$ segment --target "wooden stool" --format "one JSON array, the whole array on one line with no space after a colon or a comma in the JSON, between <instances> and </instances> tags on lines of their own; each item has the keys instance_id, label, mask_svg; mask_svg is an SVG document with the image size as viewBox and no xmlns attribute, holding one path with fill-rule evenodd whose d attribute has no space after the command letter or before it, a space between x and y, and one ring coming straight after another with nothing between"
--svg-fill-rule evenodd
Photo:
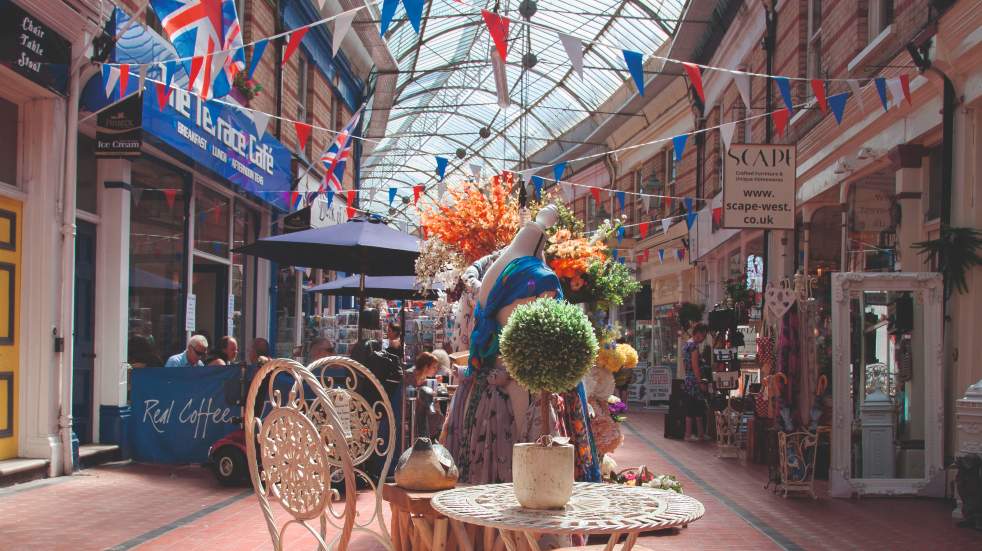
<instances>
[{"instance_id":1,"label":"wooden stool","mask_svg":"<svg viewBox=\"0 0 982 551\"><path fill-rule=\"evenodd\" d=\"M395 551L474 551L480 541L487 538L480 527L466 524L449 519L432 509L429 501L436 492L426 492L407 490L399 487L392 483L383 485L382 496L385 501L389 502L392 514L391 533Z\"/></svg>"}]
</instances>

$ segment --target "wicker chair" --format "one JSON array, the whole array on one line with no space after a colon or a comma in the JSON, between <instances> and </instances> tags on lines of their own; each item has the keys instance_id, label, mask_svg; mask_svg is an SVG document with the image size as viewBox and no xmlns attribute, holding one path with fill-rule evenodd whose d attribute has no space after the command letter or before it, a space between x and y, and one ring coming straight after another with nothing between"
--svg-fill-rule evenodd
<instances>
[{"instance_id":1,"label":"wicker chair","mask_svg":"<svg viewBox=\"0 0 982 551\"><path fill-rule=\"evenodd\" d=\"M374 374L362 364L346 356L332 356L316 360L308 365L307 369L316 376L327 393L332 396L332 404L342 423L357 481L372 497L372 514L357 517L354 527L355 532L366 532L389 550L394 549L390 533L383 515L383 501L382 490L396 451L398 428L393 408L385 388Z\"/></svg>"},{"instance_id":2,"label":"wicker chair","mask_svg":"<svg viewBox=\"0 0 982 551\"><path fill-rule=\"evenodd\" d=\"M357 495L355 491L346 491L343 497L331 486L343 483L345 488L355 488L356 478L354 466L340 420L334 409L332 397L308 369L293 360L277 359L268 361L258 371L249 388L245 413L246 448L251 480L262 510L276 551L282 551L286 530L294 525L303 526L316 541L319 549L346 549L355 527ZM293 517L279 528L271 508L275 501ZM328 523L339 531L330 542L326 541ZM268 411L260 418L255 415L257 403ZM284 382L290 383L284 397Z\"/></svg>"}]
</instances>

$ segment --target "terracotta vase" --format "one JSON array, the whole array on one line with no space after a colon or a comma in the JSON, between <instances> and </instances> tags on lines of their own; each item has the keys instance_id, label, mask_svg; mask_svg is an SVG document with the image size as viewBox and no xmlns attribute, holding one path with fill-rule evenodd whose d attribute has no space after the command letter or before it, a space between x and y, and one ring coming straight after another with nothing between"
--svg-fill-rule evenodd
<instances>
[{"instance_id":1,"label":"terracotta vase","mask_svg":"<svg viewBox=\"0 0 982 551\"><path fill-rule=\"evenodd\" d=\"M420 491L437 491L453 488L456 484L459 475L458 470L449 451L443 446L421 437L417 439L413 446L400 456L395 470L395 481L398 486L406 489Z\"/></svg>"},{"instance_id":2,"label":"terracotta vase","mask_svg":"<svg viewBox=\"0 0 982 551\"><path fill-rule=\"evenodd\" d=\"M517 501L524 507L531 509L562 509L568 502L572 494L574 479L574 447L569 444L554 443L548 447L537 443L521 443L513 445L513 461L512 465L514 489Z\"/></svg>"}]
</instances>

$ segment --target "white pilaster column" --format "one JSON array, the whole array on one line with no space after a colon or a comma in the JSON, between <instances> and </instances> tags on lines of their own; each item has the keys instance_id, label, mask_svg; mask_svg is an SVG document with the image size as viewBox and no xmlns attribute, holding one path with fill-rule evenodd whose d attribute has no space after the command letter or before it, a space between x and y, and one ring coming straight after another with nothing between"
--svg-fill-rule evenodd
<instances>
[{"instance_id":1,"label":"white pilaster column","mask_svg":"<svg viewBox=\"0 0 982 551\"><path fill-rule=\"evenodd\" d=\"M98 189L101 218L97 237L96 312L95 340L96 344L95 373L95 397L99 406L94 424L94 439L104 443L120 443L123 425L119 415L128 415L127 396L127 374L123 368L127 358L128 323L131 192L131 162L120 159L98 160Z\"/></svg>"}]
</instances>

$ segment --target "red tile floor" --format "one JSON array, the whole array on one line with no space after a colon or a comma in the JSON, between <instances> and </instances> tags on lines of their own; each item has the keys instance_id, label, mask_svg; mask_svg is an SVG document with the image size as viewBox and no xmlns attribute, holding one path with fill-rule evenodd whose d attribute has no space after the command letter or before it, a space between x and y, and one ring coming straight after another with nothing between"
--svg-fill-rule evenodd
<instances>
[{"instance_id":1,"label":"red tile floor","mask_svg":"<svg viewBox=\"0 0 982 551\"><path fill-rule=\"evenodd\" d=\"M677 474L687 493L705 504L707 516L685 529L642 538L639 542L653 549L693 550L796 549L982 550L982 533L956 528L950 518L950 506L946 501L909 498L860 500L781 498L764 489L766 467L716 457L714 445L663 439L661 414L632 413L625 430L625 444L615 455L621 466L646 464L655 471ZM43 480L0 489L0 550L206 550L237 550L270 549L270 542L258 504L247 489L221 488L200 466L175 467L129 464L114 464L84 470L74 476ZM313 549L298 530L291 533L289 549ZM352 548L359 550L380 549L375 543L361 538Z\"/></svg>"}]
</instances>

